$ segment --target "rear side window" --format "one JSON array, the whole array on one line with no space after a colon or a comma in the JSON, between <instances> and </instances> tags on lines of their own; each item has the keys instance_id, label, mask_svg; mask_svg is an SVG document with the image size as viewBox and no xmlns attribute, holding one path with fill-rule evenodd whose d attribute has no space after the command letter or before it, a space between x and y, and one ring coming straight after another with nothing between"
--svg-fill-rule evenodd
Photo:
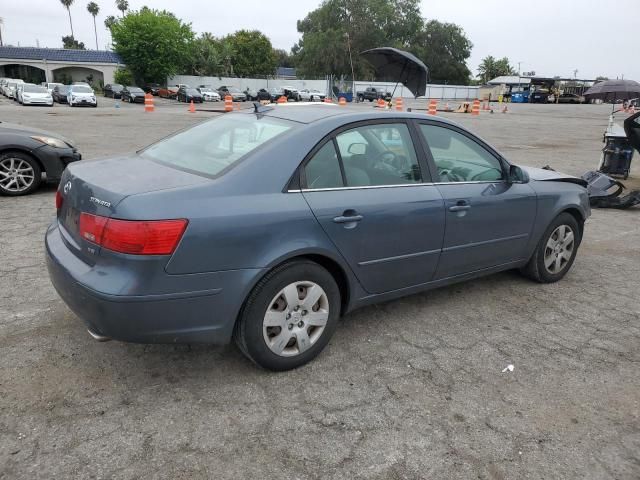
<instances>
[{"instance_id":1,"label":"rear side window","mask_svg":"<svg viewBox=\"0 0 640 480\"><path fill-rule=\"evenodd\" d=\"M258 118L253 115L230 115L220 117L200 124L157 143L147 148L141 152L141 156L178 168L184 169L209 176L216 176L246 155L266 142L285 133L294 127L294 123L274 118L266 117Z\"/></svg>"},{"instance_id":2,"label":"rear side window","mask_svg":"<svg viewBox=\"0 0 640 480\"><path fill-rule=\"evenodd\" d=\"M337 188L344 187L344 184L338 158L332 141L328 141L307 163L304 170L305 174L307 188L313 189L328 188Z\"/></svg>"},{"instance_id":3,"label":"rear side window","mask_svg":"<svg viewBox=\"0 0 640 480\"><path fill-rule=\"evenodd\" d=\"M422 177L411 137L407 125L399 122L398 124L377 124L358 127L344 132L336 136L339 151L343 164L347 186L366 186L399 185L417 183L422 182Z\"/></svg>"}]
</instances>

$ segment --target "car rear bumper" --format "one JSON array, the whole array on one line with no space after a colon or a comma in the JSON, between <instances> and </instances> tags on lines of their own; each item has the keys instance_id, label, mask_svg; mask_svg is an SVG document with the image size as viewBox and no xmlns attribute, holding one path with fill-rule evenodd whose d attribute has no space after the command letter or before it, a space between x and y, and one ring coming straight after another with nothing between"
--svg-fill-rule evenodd
<instances>
[{"instance_id":1,"label":"car rear bumper","mask_svg":"<svg viewBox=\"0 0 640 480\"><path fill-rule=\"evenodd\" d=\"M81 260L66 246L56 220L48 229L45 240L47 266L52 283L58 293L73 312L84 321L90 331L98 335L122 341L140 343L202 343L225 344L230 341L235 321L242 303L260 270L238 270L196 275L169 275L172 284L189 284L189 291L137 294L134 290L124 295L100 292L100 286L109 285L112 289L119 281L124 288L131 289L128 285L141 285L141 279L131 278L136 272L114 272L109 269L90 266ZM200 289L193 289L194 276L202 279ZM153 280L157 284L163 283Z\"/></svg>"}]
</instances>

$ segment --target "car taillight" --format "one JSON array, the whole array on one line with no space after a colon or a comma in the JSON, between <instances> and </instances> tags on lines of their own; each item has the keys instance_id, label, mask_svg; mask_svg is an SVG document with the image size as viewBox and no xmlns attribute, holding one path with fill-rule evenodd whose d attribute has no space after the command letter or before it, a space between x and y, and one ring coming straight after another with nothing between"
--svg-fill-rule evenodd
<instances>
[{"instance_id":1,"label":"car taillight","mask_svg":"<svg viewBox=\"0 0 640 480\"><path fill-rule=\"evenodd\" d=\"M56 191L55 198L55 202L56 210L60 210L63 204L63 201L64 199L60 191Z\"/></svg>"},{"instance_id":2,"label":"car taillight","mask_svg":"<svg viewBox=\"0 0 640 480\"><path fill-rule=\"evenodd\" d=\"M168 255L173 253L186 228L188 221L184 219L137 221L114 219L85 213L81 213L79 221L80 234L84 239L108 249L121 253L143 255Z\"/></svg>"}]
</instances>

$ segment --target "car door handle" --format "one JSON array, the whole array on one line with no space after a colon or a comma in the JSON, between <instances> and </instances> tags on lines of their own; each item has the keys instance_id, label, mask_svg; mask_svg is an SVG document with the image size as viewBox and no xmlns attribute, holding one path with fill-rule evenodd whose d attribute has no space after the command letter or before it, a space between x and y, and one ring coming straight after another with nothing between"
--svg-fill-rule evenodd
<instances>
[{"instance_id":1,"label":"car door handle","mask_svg":"<svg viewBox=\"0 0 640 480\"><path fill-rule=\"evenodd\" d=\"M354 213L350 213L346 211L345 211L342 216L338 216L333 218L333 222L341 224L347 223L358 222L362 220L363 216L359 214Z\"/></svg>"},{"instance_id":2,"label":"car door handle","mask_svg":"<svg viewBox=\"0 0 640 480\"><path fill-rule=\"evenodd\" d=\"M468 202L464 200L460 200L454 205L450 207L449 206L449 211L453 212L457 212L461 211L468 210L472 207L471 206Z\"/></svg>"},{"instance_id":3,"label":"car door handle","mask_svg":"<svg viewBox=\"0 0 640 480\"><path fill-rule=\"evenodd\" d=\"M345 223L358 222L362 220L364 216L360 215L354 215L350 216L339 216L334 218L333 221L336 223Z\"/></svg>"}]
</instances>

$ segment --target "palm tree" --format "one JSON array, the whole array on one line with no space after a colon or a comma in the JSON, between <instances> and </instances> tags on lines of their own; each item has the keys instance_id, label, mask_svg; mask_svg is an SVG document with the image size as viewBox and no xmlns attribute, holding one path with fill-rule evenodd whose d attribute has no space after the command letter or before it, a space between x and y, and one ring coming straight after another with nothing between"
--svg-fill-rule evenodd
<instances>
[{"instance_id":1,"label":"palm tree","mask_svg":"<svg viewBox=\"0 0 640 480\"><path fill-rule=\"evenodd\" d=\"M128 1L126 0L116 0L115 4L116 2L117 9L121 11L122 13L123 19L125 15L125 14L129 7Z\"/></svg>"},{"instance_id":2,"label":"palm tree","mask_svg":"<svg viewBox=\"0 0 640 480\"><path fill-rule=\"evenodd\" d=\"M113 25L117 23L117 20L115 16L111 15L105 18L104 22L105 28L109 31L111 39L111 45L113 41L112 38L111 30L113 26Z\"/></svg>"},{"instance_id":3,"label":"palm tree","mask_svg":"<svg viewBox=\"0 0 640 480\"><path fill-rule=\"evenodd\" d=\"M96 17L100 10L98 4L92 1L93 2L88 3L87 8L88 12L93 16L94 28L95 37L96 43L96 49L99 50L98 43L97 32L96 21Z\"/></svg>"},{"instance_id":4,"label":"palm tree","mask_svg":"<svg viewBox=\"0 0 640 480\"><path fill-rule=\"evenodd\" d=\"M74 37L72 22L70 11L70 7L73 3L74 0L60 0L61 4L66 8L68 12L71 30L71 37Z\"/></svg>"}]
</instances>

